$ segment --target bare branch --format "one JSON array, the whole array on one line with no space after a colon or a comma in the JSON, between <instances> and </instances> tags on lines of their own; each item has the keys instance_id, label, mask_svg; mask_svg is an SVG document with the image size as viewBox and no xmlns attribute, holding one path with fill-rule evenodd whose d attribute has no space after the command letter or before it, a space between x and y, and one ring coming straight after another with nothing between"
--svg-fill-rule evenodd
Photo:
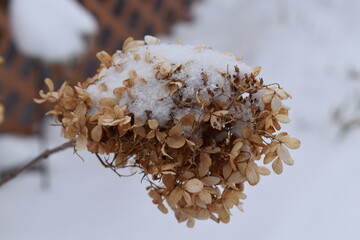
<instances>
[{"instance_id":1,"label":"bare branch","mask_svg":"<svg viewBox=\"0 0 360 240\"><path fill-rule=\"evenodd\" d=\"M35 158L33 159L22 167L10 173L0 180L0 187L16 177L23 172L32 167L37 163L53 154L64 150L71 147L74 147L74 143L71 141L70 141L56 147L45 151Z\"/></svg>"}]
</instances>

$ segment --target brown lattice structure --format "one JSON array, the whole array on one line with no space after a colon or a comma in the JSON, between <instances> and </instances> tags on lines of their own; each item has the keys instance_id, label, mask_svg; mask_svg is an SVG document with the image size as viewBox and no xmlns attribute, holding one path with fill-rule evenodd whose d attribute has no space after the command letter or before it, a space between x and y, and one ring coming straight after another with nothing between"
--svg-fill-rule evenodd
<instances>
[{"instance_id":1,"label":"brown lattice structure","mask_svg":"<svg viewBox=\"0 0 360 240\"><path fill-rule=\"evenodd\" d=\"M99 22L100 30L96 37L94 45L83 59L73 67L67 68L60 66L47 66L32 59L27 58L17 52L16 48L11 40L10 31L6 14L6 1L0 1L0 56L5 57L5 63L0 66L0 100L5 106L6 110L5 121L0 127L0 132L4 132L22 134L29 134L36 133L39 129L39 124L42 118L43 114L47 111L46 107L37 105L31 100L38 95L38 91L43 87L43 78L50 77L59 86L66 80L75 83L93 75L98 65L98 61L94 55L102 49L112 54L116 49L120 49L125 39L129 36L139 39L148 34L153 35L164 33L169 33L171 26L177 21L189 19L189 9L191 5L195 0L79 0L82 4L92 12Z\"/></svg>"}]
</instances>

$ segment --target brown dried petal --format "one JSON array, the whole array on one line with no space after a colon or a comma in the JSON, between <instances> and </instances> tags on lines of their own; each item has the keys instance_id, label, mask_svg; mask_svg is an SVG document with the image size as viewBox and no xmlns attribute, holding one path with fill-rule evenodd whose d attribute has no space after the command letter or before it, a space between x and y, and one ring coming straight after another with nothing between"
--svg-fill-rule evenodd
<instances>
[{"instance_id":1,"label":"brown dried petal","mask_svg":"<svg viewBox=\"0 0 360 240\"><path fill-rule=\"evenodd\" d=\"M168 213L168 209L166 208L164 204L160 203L158 204L158 208L162 213L167 214Z\"/></svg>"},{"instance_id":2,"label":"brown dried petal","mask_svg":"<svg viewBox=\"0 0 360 240\"><path fill-rule=\"evenodd\" d=\"M98 125L94 127L91 132L91 136L92 140L94 140L96 142L100 142L100 141L102 137L102 133L103 131L102 126Z\"/></svg>"},{"instance_id":3,"label":"brown dried petal","mask_svg":"<svg viewBox=\"0 0 360 240\"><path fill-rule=\"evenodd\" d=\"M273 90L267 90L262 97L263 102L266 103L266 104L271 102L273 98L275 93L274 92Z\"/></svg>"},{"instance_id":4,"label":"brown dried petal","mask_svg":"<svg viewBox=\"0 0 360 240\"><path fill-rule=\"evenodd\" d=\"M281 174L283 170L283 165L281 160L279 159L281 158L277 158L272 164L272 167L275 173L277 174Z\"/></svg>"},{"instance_id":5,"label":"brown dried petal","mask_svg":"<svg viewBox=\"0 0 360 240\"><path fill-rule=\"evenodd\" d=\"M203 184L199 179L193 178L195 179L192 179L186 182L184 186L185 190L191 193L197 193L201 191L202 191L204 185Z\"/></svg>"},{"instance_id":6,"label":"brown dried petal","mask_svg":"<svg viewBox=\"0 0 360 240\"><path fill-rule=\"evenodd\" d=\"M198 195L201 201L206 204L211 204L212 200L212 197L210 193L208 193L204 188L200 193L199 191L199 195Z\"/></svg>"},{"instance_id":7,"label":"brown dried petal","mask_svg":"<svg viewBox=\"0 0 360 240\"><path fill-rule=\"evenodd\" d=\"M299 140L295 138L286 138L284 141L285 146L291 149L295 149L299 148L301 143L300 140Z\"/></svg>"},{"instance_id":8,"label":"brown dried petal","mask_svg":"<svg viewBox=\"0 0 360 240\"><path fill-rule=\"evenodd\" d=\"M151 119L153 120L148 120L148 124L150 128L155 130L156 129L158 128L158 121L155 119Z\"/></svg>"},{"instance_id":9,"label":"brown dried petal","mask_svg":"<svg viewBox=\"0 0 360 240\"><path fill-rule=\"evenodd\" d=\"M199 173L200 178L201 177L205 176L209 172L209 168L211 165L212 161L209 155L210 154L205 153L201 153L200 156L200 161L198 169Z\"/></svg>"},{"instance_id":10,"label":"brown dried petal","mask_svg":"<svg viewBox=\"0 0 360 240\"><path fill-rule=\"evenodd\" d=\"M259 175L256 170L254 166L254 164L250 163L247 165L246 172L246 177L250 185L256 185L259 181L260 180Z\"/></svg>"},{"instance_id":11,"label":"brown dried petal","mask_svg":"<svg viewBox=\"0 0 360 240\"><path fill-rule=\"evenodd\" d=\"M236 184L244 182L245 178L239 173L241 172L235 171L237 172L233 172L228 179L228 182L231 184Z\"/></svg>"},{"instance_id":12,"label":"brown dried petal","mask_svg":"<svg viewBox=\"0 0 360 240\"><path fill-rule=\"evenodd\" d=\"M175 188L170 194L168 199L168 203L170 206L174 206L176 205L178 201L180 201L183 196L182 194L183 190L180 188Z\"/></svg>"},{"instance_id":13,"label":"brown dried petal","mask_svg":"<svg viewBox=\"0 0 360 240\"><path fill-rule=\"evenodd\" d=\"M112 58L109 54L104 51L102 51L96 54L97 57L107 68L111 66L113 62L112 59Z\"/></svg>"},{"instance_id":14,"label":"brown dried petal","mask_svg":"<svg viewBox=\"0 0 360 240\"><path fill-rule=\"evenodd\" d=\"M271 152L267 154L264 159L264 164L267 164L271 162L277 157L277 153L273 152Z\"/></svg>"},{"instance_id":15,"label":"brown dried petal","mask_svg":"<svg viewBox=\"0 0 360 240\"><path fill-rule=\"evenodd\" d=\"M83 135L81 135L77 138L76 143L75 150L78 151L86 149L87 143L87 137Z\"/></svg>"},{"instance_id":16,"label":"brown dried petal","mask_svg":"<svg viewBox=\"0 0 360 240\"><path fill-rule=\"evenodd\" d=\"M288 165L293 165L294 163L287 148L283 145L281 144L277 150L277 154L284 162L285 163Z\"/></svg>"},{"instance_id":17,"label":"brown dried petal","mask_svg":"<svg viewBox=\"0 0 360 240\"><path fill-rule=\"evenodd\" d=\"M182 136L183 132L184 134L183 127L182 128L181 124L177 124L172 128L170 129L169 134L170 137L178 137Z\"/></svg>"},{"instance_id":18,"label":"brown dried petal","mask_svg":"<svg viewBox=\"0 0 360 240\"><path fill-rule=\"evenodd\" d=\"M271 103L271 108L273 113L278 113L280 110L282 106L282 103L280 99L277 95L275 95L272 100Z\"/></svg>"},{"instance_id":19,"label":"brown dried petal","mask_svg":"<svg viewBox=\"0 0 360 240\"><path fill-rule=\"evenodd\" d=\"M208 186L212 186L218 184L221 180L220 178L212 176L208 176L210 177L205 177L200 180L204 183L204 185Z\"/></svg>"},{"instance_id":20,"label":"brown dried petal","mask_svg":"<svg viewBox=\"0 0 360 240\"><path fill-rule=\"evenodd\" d=\"M271 174L269 173L271 173L269 169L263 166L258 166L257 171L257 173L264 176L269 175Z\"/></svg>"},{"instance_id":21,"label":"brown dried petal","mask_svg":"<svg viewBox=\"0 0 360 240\"><path fill-rule=\"evenodd\" d=\"M117 87L119 88L115 88L113 91L113 93L117 98L121 99L122 98L125 91L126 91L126 87Z\"/></svg>"},{"instance_id":22,"label":"brown dried petal","mask_svg":"<svg viewBox=\"0 0 360 240\"><path fill-rule=\"evenodd\" d=\"M283 114L277 114L275 117L277 121L278 121L282 123L288 123L290 122L290 118L287 116Z\"/></svg>"},{"instance_id":23,"label":"brown dried petal","mask_svg":"<svg viewBox=\"0 0 360 240\"><path fill-rule=\"evenodd\" d=\"M258 76L259 72L260 74L261 67L259 66L253 68L253 73L255 77Z\"/></svg>"},{"instance_id":24,"label":"brown dried petal","mask_svg":"<svg viewBox=\"0 0 360 240\"><path fill-rule=\"evenodd\" d=\"M184 137L167 137L166 140L167 145L172 148L176 148L174 149L180 148L185 145L186 141Z\"/></svg>"},{"instance_id":25,"label":"brown dried petal","mask_svg":"<svg viewBox=\"0 0 360 240\"><path fill-rule=\"evenodd\" d=\"M188 126L193 126L193 125L195 121L195 116L192 114L188 114L184 116L183 116L180 121L183 125Z\"/></svg>"},{"instance_id":26,"label":"brown dried petal","mask_svg":"<svg viewBox=\"0 0 360 240\"><path fill-rule=\"evenodd\" d=\"M185 191L182 191L183 196L185 201L188 205L192 205L193 203L193 202L189 193Z\"/></svg>"}]
</instances>

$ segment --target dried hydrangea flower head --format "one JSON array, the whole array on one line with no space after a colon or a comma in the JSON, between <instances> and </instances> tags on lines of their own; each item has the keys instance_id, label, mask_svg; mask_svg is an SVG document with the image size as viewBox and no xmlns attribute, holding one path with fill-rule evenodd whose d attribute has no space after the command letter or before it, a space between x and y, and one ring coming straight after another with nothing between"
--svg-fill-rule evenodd
<instances>
[{"instance_id":1,"label":"dried hydrangea flower head","mask_svg":"<svg viewBox=\"0 0 360 240\"><path fill-rule=\"evenodd\" d=\"M80 85L72 87L65 83L56 93L50 80L45 80L49 88L49 93L41 92L41 98L38 102L48 101L55 102L55 107L50 113L55 115L62 125L62 130L65 137L76 141L76 150L86 149L97 155L103 164L115 171L129 166L131 159L131 166L139 167L150 184L148 188L150 197L162 212L168 212L165 202L174 211L178 222L187 221L187 226L192 227L195 219L211 219L217 222L230 222L230 209L236 206L241 209L241 200L247 198L243 192L245 183L256 185L260 179L260 175L267 175L271 172L260 163L262 158L265 165L271 163L275 173L280 174L283 169L283 164L292 165L293 161L287 148L294 149L300 147L300 141L283 132L279 132L281 124L290 122L288 115L289 108L283 105L281 101L289 98L290 94L276 84L265 85L262 79L257 78L260 68L250 68L230 53L221 53L204 46L190 46L179 44L161 44L157 38L146 36L144 41L135 41L131 38L126 40L122 51L117 51L112 57L103 51L97 54L101 64L96 75ZM106 158L101 158L99 154L106 154Z\"/></svg>"}]
</instances>

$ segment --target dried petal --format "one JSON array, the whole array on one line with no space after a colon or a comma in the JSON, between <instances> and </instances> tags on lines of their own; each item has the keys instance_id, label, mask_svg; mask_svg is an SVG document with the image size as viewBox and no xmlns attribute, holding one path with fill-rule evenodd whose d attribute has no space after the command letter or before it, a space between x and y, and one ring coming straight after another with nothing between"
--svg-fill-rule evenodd
<instances>
[{"instance_id":1,"label":"dried petal","mask_svg":"<svg viewBox=\"0 0 360 240\"><path fill-rule=\"evenodd\" d=\"M184 186L185 190L186 190L191 193L197 193L201 191L202 191L204 185L203 184L199 179L193 178L195 179L192 179L186 182Z\"/></svg>"},{"instance_id":2,"label":"dried petal","mask_svg":"<svg viewBox=\"0 0 360 240\"><path fill-rule=\"evenodd\" d=\"M102 133L103 131L102 126L98 125L94 127L91 132L91 138L96 142L100 142L100 141L102 137Z\"/></svg>"},{"instance_id":3,"label":"dried petal","mask_svg":"<svg viewBox=\"0 0 360 240\"><path fill-rule=\"evenodd\" d=\"M272 167L275 173L277 174L281 174L283 170L283 165L281 160L279 159L281 158L277 158L272 164Z\"/></svg>"},{"instance_id":4,"label":"dried petal","mask_svg":"<svg viewBox=\"0 0 360 240\"><path fill-rule=\"evenodd\" d=\"M200 180L204 183L204 185L208 186L212 186L218 184L221 180L220 178L212 176L208 176L210 177L205 177Z\"/></svg>"},{"instance_id":5,"label":"dried petal","mask_svg":"<svg viewBox=\"0 0 360 240\"><path fill-rule=\"evenodd\" d=\"M293 165L294 163L292 159L291 158L290 154L288 150L285 146L281 144L277 150L277 154L284 162L285 163L288 165Z\"/></svg>"},{"instance_id":6,"label":"dried petal","mask_svg":"<svg viewBox=\"0 0 360 240\"><path fill-rule=\"evenodd\" d=\"M206 204L211 204L212 200L211 194L206 191L207 190L201 190L203 191L199 192L199 195L198 195L201 201Z\"/></svg>"},{"instance_id":7,"label":"dried petal","mask_svg":"<svg viewBox=\"0 0 360 240\"><path fill-rule=\"evenodd\" d=\"M151 119L153 120L148 120L148 124L150 128L155 130L156 129L158 128L158 121L155 119Z\"/></svg>"},{"instance_id":8,"label":"dried petal","mask_svg":"<svg viewBox=\"0 0 360 240\"><path fill-rule=\"evenodd\" d=\"M272 112L274 113L278 113L280 110L282 106L282 103L280 99L276 94L272 99L271 104Z\"/></svg>"},{"instance_id":9,"label":"dried petal","mask_svg":"<svg viewBox=\"0 0 360 240\"><path fill-rule=\"evenodd\" d=\"M176 148L174 149L180 148L185 145L186 141L184 137L167 137L166 140L167 145L172 148Z\"/></svg>"},{"instance_id":10,"label":"dried petal","mask_svg":"<svg viewBox=\"0 0 360 240\"><path fill-rule=\"evenodd\" d=\"M247 165L246 172L246 177L250 185L256 185L259 181L260 179L258 174L254 166L255 165L250 163Z\"/></svg>"},{"instance_id":11,"label":"dried petal","mask_svg":"<svg viewBox=\"0 0 360 240\"><path fill-rule=\"evenodd\" d=\"M295 149L299 148L301 143L300 140L299 140L295 138L286 138L284 141L285 146L291 149Z\"/></svg>"}]
</instances>

